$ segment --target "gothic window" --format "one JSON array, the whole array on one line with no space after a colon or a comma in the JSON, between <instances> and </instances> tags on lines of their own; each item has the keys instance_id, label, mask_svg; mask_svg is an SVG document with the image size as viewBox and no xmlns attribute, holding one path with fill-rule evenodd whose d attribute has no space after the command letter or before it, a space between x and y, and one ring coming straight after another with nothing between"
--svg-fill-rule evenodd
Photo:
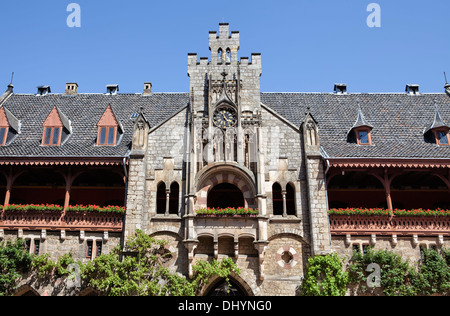
<instances>
[{"instance_id":1,"label":"gothic window","mask_svg":"<svg viewBox=\"0 0 450 316\"><path fill-rule=\"evenodd\" d=\"M169 214L171 214L178 215L179 209L179 185L177 182L173 182L171 186L170 187L169 208Z\"/></svg>"},{"instance_id":2,"label":"gothic window","mask_svg":"<svg viewBox=\"0 0 450 316\"><path fill-rule=\"evenodd\" d=\"M283 206L282 189L279 183L278 184L277 182L273 184L272 189L273 212L273 215L283 215Z\"/></svg>"},{"instance_id":3,"label":"gothic window","mask_svg":"<svg viewBox=\"0 0 450 316\"><path fill-rule=\"evenodd\" d=\"M289 183L287 184L286 193L286 205L287 209L286 211L287 215L296 215L296 211L295 194L295 189L293 185L294 184Z\"/></svg>"},{"instance_id":4,"label":"gothic window","mask_svg":"<svg viewBox=\"0 0 450 316\"><path fill-rule=\"evenodd\" d=\"M219 48L217 57L218 63L222 63L223 59L223 52L222 48Z\"/></svg>"},{"instance_id":5,"label":"gothic window","mask_svg":"<svg viewBox=\"0 0 450 316\"><path fill-rule=\"evenodd\" d=\"M166 206L166 186L164 182L162 182L158 184L157 191L157 214L165 214Z\"/></svg>"},{"instance_id":6,"label":"gothic window","mask_svg":"<svg viewBox=\"0 0 450 316\"><path fill-rule=\"evenodd\" d=\"M227 48L226 53L226 62L229 63L231 62L231 52L230 48Z\"/></svg>"}]
</instances>

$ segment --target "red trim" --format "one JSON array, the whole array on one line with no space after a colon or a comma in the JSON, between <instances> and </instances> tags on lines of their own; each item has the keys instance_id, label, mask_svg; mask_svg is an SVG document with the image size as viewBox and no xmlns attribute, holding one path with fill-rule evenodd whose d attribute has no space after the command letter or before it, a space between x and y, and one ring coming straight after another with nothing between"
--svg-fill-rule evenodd
<instances>
[{"instance_id":1,"label":"red trim","mask_svg":"<svg viewBox=\"0 0 450 316\"><path fill-rule=\"evenodd\" d=\"M115 166L123 164L123 158L97 158L89 157L85 158L81 157L67 158L39 158L11 157L0 157L0 165L17 165L38 166L55 165L59 165L96 166Z\"/></svg>"},{"instance_id":2,"label":"red trim","mask_svg":"<svg viewBox=\"0 0 450 316\"><path fill-rule=\"evenodd\" d=\"M356 136L357 140L357 144L363 146L371 146L372 144L371 130L370 128L362 127L360 128L356 128L354 129ZM360 132L366 132L368 135L368 143L361 143L360 134Z\"/></svg>"},{"instance_id":3,"label":"red trim","mask_svg":"<svg viewBox=\"0 0 450 316\"><path fill-rule=\"evenodd\" d=\"M330 167L341 168L404 168L435 169L450 168L450 159L397 159L375 158L358 159L346 158L331 158L326 160L328 160L330 164Z\"/></svg>"},{"instance_id":4,"label":"red trim","mask_svg":"<svg viewBox=\"0 0 450 316\"><path fill-rule=\"evenodd\" d=\"M438 128L433 130L434 136L435 136L436 144L440 146L449 146L450 144L450 140L449 129L445 127L441 127L443 128ZM440 139L438 134L441 132L445 132L446 134L447 140L447 144L441 144L439 139Z\"/></svg>"}]
</instances>

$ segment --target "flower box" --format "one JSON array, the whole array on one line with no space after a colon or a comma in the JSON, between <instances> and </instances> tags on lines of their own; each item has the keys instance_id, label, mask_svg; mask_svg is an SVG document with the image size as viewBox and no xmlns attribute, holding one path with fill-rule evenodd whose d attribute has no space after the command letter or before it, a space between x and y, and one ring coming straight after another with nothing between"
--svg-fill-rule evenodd
<instances>
[{"instance_id":1,"label":"flower box","mask_svg":"<svg viewBox=\"0 0 450 316\"><path fill-rule=\"evenodd\" d=\"M102 207L95 205L76 205L74 206L70 206L67 210L68 212L87 213L106 213L125 214L125 211L126 213L125 207L115 206L110 206Z\"/></svg>"},{"instance_id":2,"label":"flower box","mask_svg":"<svg viewBox=\"0 0 450 316\"><path fill-rule=\"evenodd\" d=\"M200 209L196 211L197 216L212 217L254 217L258 215L260 210L256 209L244 208L229 208L219 209L211 208L208 208L204 209Z\"/></svg>"},{"instance_id":3,"label":"flower box","mask_svg":"<svg viewBox=\"0 0 450 316\"><path fill-rule=\"evenodd\" d=\"M4 206L4 211L7 212L55 212L60 213L65 209L61 206L53 204L30 204L24 205L16 204L12 204L5 207Z\"/></svg>"},{"instance_id":4,"label":"flower box","mask_svg":"<svg viewBox=\"0 0 450 316\"><path fill-rule=\"evenodd\" d=\"M450 216L450 210L435 209L437 210L426 209L418 208L420 209L406 210L394 209L393 211L379 208L348 208L344 209L342 208L336 209L330 209L329 212L330 215L353 216L357 215L362 216L385 216L390 217L394 216L399 217L427 217Z\"/></svg>"}]
</instances>

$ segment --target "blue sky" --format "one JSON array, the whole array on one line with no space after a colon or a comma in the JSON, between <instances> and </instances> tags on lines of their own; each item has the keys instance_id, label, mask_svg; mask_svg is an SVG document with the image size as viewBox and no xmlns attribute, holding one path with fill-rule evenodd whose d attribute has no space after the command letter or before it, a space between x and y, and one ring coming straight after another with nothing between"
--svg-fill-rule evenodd
<instances>
[{"instance_id":1,"label":"blue sky","mask_svg":"<svg viewBox=\"0 0 450 316\"><path fill-rule=\"evenodd\" d=\"M54 93L64 93L65 82L78 82L80 93L105 92L106 84L119 84L121 93L142 93L143 82L152 81L154 92L188 92L187 54L191 52L203 57L210 56L208 48L208 31L218 31L218 24L222 22L230 23L230 29L240 31L241 47L239 57L249 57L253 52L262 54L263 70L260 89L264 92L331 92L335 82L347 82L349 92L403 92L407 83L420 83L422 92L443 92L444 80L443 72L447 70L450 80L450 41L448 35L450 28L450 0L421 1L417 0L352 0L340 1L322 0L270 1L262 0L192 1L46 0L16 0L3 3L0 15L1 46L0 53L0 91L6 88L10 80L11 72L15 72L14 83L16 93L35 93L37 85L50 85ZM81 6L81 28L69 28L65 22L69 14L65 9L73 1ZM373 1L381 6L381 28L369 28L365 22L368 16L367 7Z\"/></svg>"}]
</instances>

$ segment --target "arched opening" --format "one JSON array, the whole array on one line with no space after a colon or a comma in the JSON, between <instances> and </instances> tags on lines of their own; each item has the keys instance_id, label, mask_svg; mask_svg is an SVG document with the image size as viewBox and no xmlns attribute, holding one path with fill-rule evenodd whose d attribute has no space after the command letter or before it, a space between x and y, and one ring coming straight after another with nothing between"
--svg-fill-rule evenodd
<instances>
[{"instance_id":1,"label":"arched opening","mask_svg":"<svg viewBox=\"0 0 450 316\"><path fill-rule=\"evenodd\" d=\"M166 186L164 182L160 182L157 187L157 199L156 203L157 209L157 214L165 214L166 208Z\"/></svg>"},{"instance_id":2,"label":"arched opening","mask_svg":"<svg viewBox=\"0 0 450 316\"><path fill-rule=\"evenodd\" d=\"M227 183L223 183L216 186L210 191L208 195L207 206L210 208L216 208L220 209L225 208L232 207L236 208L241 207L245 207L245 202L243 194L239 188L232 184Z\"/></svg>"},{"instance_id":3,"label":"arched opening","mask_svg":"<svg viewBox=\"0 0 450 316\"><path fill-rule=\"evenodd\" d=\"M42 204L52 203L62 205L63 207L65 194L65 180L62 175L50 169L44 168L37 168L35 169L30 169L17 178L14 183L12 189L10 201L10 204Z\"/></svg>"},{"instance_id":4,"label":"arched opening","mask_svg":"<svg viewBox=\"0 0 450 316\"><path fill-rule=\"evenodd\" d=\"M73 182L71 187L70 202L71 205L77 204L107 206L111 205L118 206L125 206L125 186L123 178L120 174L110 169L89 169L79 175Z\"/></svg>"},{"instance_id":5,"label":"arched opening","mask_svg":"<svg viewBox=\"0 0 450 316\"><path fill-rule=\"evenodd\" d=\"M367 174L366 172L351 171L347 171L330 178L328 186L329 209L338 208L356 207L373 208L382 207L387 209L385 190L383 184L375 176Z\"/></svg>"},{"instance_id":6,"label":"arched opening","mask_svg":"<svg viewBox=\"0 0 450 316\"><path fill-rule=\"evenodd\" d=\"M276 183L273 184L272 189L272 193L273 211L273 215L283 215L283 206L282 189L280 184L276 182Z\"/></svg>"},{"instance_id":7,"label":"arched opening","mask_svg":"<svg viewBox=\"0 0 450 316\"><path fill-rule=\"evenodd\" d=\"M427 172L408 172L403 174L396 176L391 183L391 192L393 204L393 207L399 209L415 209L420 208L431 209L435 209L439 208L444 209L448 209L450 205L450 197L447 185L438 177Z\"/></svg>"},{"instance_id":8,"label":"arched opening","mask_svg":"<svg viewBox=\"0 0 450 316\"><path fill-rule=\"evenodd\" d=\"M211 281L211 282L203 292L204 296L238 296L236 297L243 296L241 297L250 296L254 296L252 289L247 285L243 279L236 275L232 273L229 277L229 282L226 281L225 278L221 278L219 277Z\"/></svg>"},{"instance_id":9,"label":"arched opening","mask_svg":"<svg viewBox=\"0 0 450 316\"><path fill-rule=\"evenodd\" d=\"M227 48L226 53L226 62L229 63L231 62L231 52L230 48Z\"/></svg>"},{"instance_id":10,"label":"arched opening","mask_svg":"<svg viewBox=\"0 0 450 316\"><path fill-rule=\"evenodd\" d=\"M296 215L296 211L295 194L295 190L293 184L289 183L287 184L286 193L286 199L287 215Z\"/></svg>"},{"instance_id":11,"label":"arched opening","mask_svg":"<svg viewBox=\"0 0 450 316\"><path fill-rule=\"evenodd\" d=\"M170 187L169 206L169 214L173 214L177 215L179 212L179 185L177 182L173 182Z\"/></svg>"}]
</instances>

